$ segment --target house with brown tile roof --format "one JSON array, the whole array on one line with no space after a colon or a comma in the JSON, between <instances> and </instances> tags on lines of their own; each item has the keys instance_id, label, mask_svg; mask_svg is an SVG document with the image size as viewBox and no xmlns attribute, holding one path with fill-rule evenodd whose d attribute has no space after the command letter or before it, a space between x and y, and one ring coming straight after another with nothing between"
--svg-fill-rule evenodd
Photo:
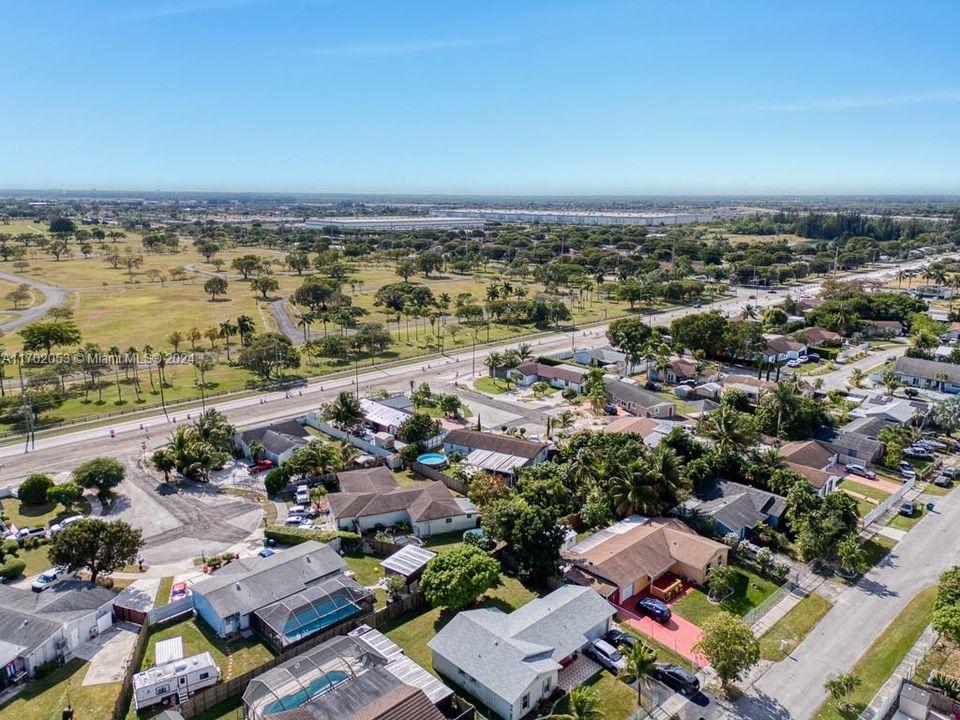
<instances>
[{"instance_id":1,"label":"house with brown tile roof","mask_svg":"<svg viewBox=\"0 0 960 720\"><path fill-rule=\"evenodd\" d=\"M360 532L382 527L389 527L402 522L410 525L415 535L425 537L439 533L461 531L478 527L479 511L468 499L455 497L441 481L412 486L398 486L390 470L384 467L337 473L341 491L327 495L332 520L339 529Z\"/></svg>"},{"instance_id":2,"label":"house with brown tile roof","mask_svg":"<svg viewBox=\"0 0 960 720\"><path fill-rule=\"evenodd\" d=\"M833 492L845 473L839 463L838 454L822 443L816 440L786 442L779 449L779 454L787 463L789 469L804 477L823 495Z\"/></svg>"},{"instance_id":3,"label":"house with brown tile roof","mask_svg":"<svg viewBox=\"0 0 960 720\"><path fill-rule=\"evenodd\" d=\"M552 387L563 389L570 388L578 393L582 392L582 386L587 371L571 365L562 365L556 366L543 363L528 362L522 364L508 373L511 378L516 380L517 384L524 387L528 387L540 381L547 383Z\"/></svg>"},{"instance_id":4,"label":"house with brown tile roof","mask_svg":"<svg viewBox=\"0 0 960 720\"><path fill-rule=\"evenodd\" d=\"M839 342L843 339L840 334L821 327L816 326L803 329L795 333L795 337L802 339L808 346L819 346L826 342Z\"/></svg>"},{"instance_id":5,"label":"house with brown tile roof","mask_svg":"<svg viewBox=\"0 0 960 720\"><path fill-rule=\"evenodd\" d=\"M677 519L659 518L651 519L634 516L592 535L561 554L566 579L576 584L591 586L612 602L618 604L650 588L657 579L669 573L679 576L698 584L705 583L710 566L727 564L728 546L702 536Z\"/></svg>"}]
</instances>

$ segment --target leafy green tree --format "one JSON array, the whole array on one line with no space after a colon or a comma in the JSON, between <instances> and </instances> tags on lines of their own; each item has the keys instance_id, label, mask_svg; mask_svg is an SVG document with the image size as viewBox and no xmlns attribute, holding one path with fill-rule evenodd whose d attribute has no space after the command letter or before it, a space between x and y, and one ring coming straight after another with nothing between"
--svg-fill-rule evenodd
<instances>
[{"instance_id":1,"label":"leafy green tree","mask_svg":"<svg viewBox=\"0 0 960 720\"><path fill-rule=\"evenodd\" d=\"M549 577L556 574L560 548L562 544L564 531L557 523L557 517L519 497L515 496L492 503L485 509L482 522L485 532L492 537L507 543L518 566L518 575L522 580L543 583Z\"/></svg>"},{"instance_id":2,"label":"leafy green tree","mask_svg":"<svg viewBox=\"0 0 960 720\"><path fill-rule=\"evenodd\" d=\"M71 322L39 321L27 325L19 331L23 341L23 347L25 351L34 351L43 350L49 357L53 347L77 346L81 341L82 337L80 330Z\"/></svg>"},{"instance_id":3,"label":"leafy green tree","mask_svg":"<svg viewBox=\"0 0 960 720\"><path fill-rule=\"evenodd\" d=\"M739 618L727 612L720 612L703 622L703 634L694 647L708 659L724 685L736 680L759 661L760 655L759 641L750 627Z\"/></svg>"},{"instance_id":4,"label":"leafy green tree","mask_svg":"<svg viewBox=\"0 0 960 720\"><path fill-rule=\"evenodd\" d=\"M58 503L68 510L72 509L81 499L84 489L74 482L65 482L58 485L54 485L47 490L47 501L53 503Z\"/></svg>"},{"instance_id":5,"label":"leafy green tree","mask_svg":"<svg viewBox=\"0 0 960 720\"><path fill-rule=\"evenodd\" d=\"M591 492L588 496L586 501L580 509L579 513L582 524L590 529L604 527L609 524L612 519L612 515L609 501L601 491L598 489Z\"/></svg>"},{"instance_id":6,"label":"leafy green tree","mask_svg":"<svg viewBox=\"0 0 960 720\"><path fill-rule=\"evenodd\" d=\"M262 294L263 299L267 299L269 293L276 292L280 289L279 281L273 277L268 275L264 275L253 279L250 283L251 289Z\"/></svg>"},{"instance_id":7,"label":"leafy green tree","mask_svg":"<svg viewBox=\"0 0 960 720\"><path fill-rule=\"evenodd\" d=\"M109 497L115 487L121 483L125 475L125 469L122 463L111 457L98 457L82 463L74 469L72 475L75 482L85 488L95 490L99 498L103 500Z\"/></svg>"},{"instance_id":8,"label":"leafy green tree","mask_svg":"<svg viewBox=\"0 0 960 720\"><path fill-rule=\"evenodd\" d=\"M103 575L109 574L135 561L143 545L142 532L119 520L108 522L100 519L86 518L68 526L51 539L48 556L52 564L66 566L71 573L84 568L90 573L93 582Z\"/></svg>"},{"instance_id":9,"label":"leafy green tree","mask_svg":"<svg viewBox=\"0 0 960 720\"><path fill-rule=\"evenodd\" d=\"M34 473L27 477L21 485L18 491L18 497L23 504L29 506L38 506L47 503L47 493L54 485L54 481L47 475L39 473Z\"/></svg>"},{"instance_id":10,"label":"leafy green tree","mask_svg":"<svg viewBox=\"0 0 960 720\"><path fill-rule=\"evenodd\" d=\"M382 354L392 343L393 339L390 333L383 324L377 323L368 323L359 327L352 337L352 346L358 350L366 352L372 355Z\"/></svg>"},{"instance_id":11,"label":"leafy green tree","mask_svg":"<svg viewBox=\"0 0 960 720\"><path fill-rule=\"evenodd\" d=\"M215 301L218 295L225 295L227 292L229 284L225 278L219 276L215 276L207 279L204 284L204 292L211 296L211 301Z\"/></svg>"},{"instance_id":12,"label":"leafy green tree","mask_svg":"<svg viewBox=\"0 0 960 720\"><path fill-rule=\"evenodd\" d=\"M31 297L31 291L29 285L21 283L12 291L5 296L13 305L15 309L19 309L20 305L28 301Z\"/></svg>"},{"instance_id":13,"label":"leafy green tree","mask_svg":"<svg viewBox=\"0 0 960 720\"><path fill-rule=\"evenodd\" d=\"M707 582L709 596L715 600L720 601L724 600L730 591L730 586L731 572L729 566L723 564L711 566L708 573Z\"/></svg>"},{"instance_id":14,"label":"leafy green tree","mask_svg":"<svg viewBox=\"0 0 960 720\"><path fill-rule=\"evenodd\" d=\"M421 585L425 598L432 606L456 610L463 608L471 604L486 590L493 586L499 579L500 566L497 561L475 546L463 545L452 550L439 554L428 563L421 578Z\"/></svg>"},{"instance_id":15,"label":"leafy green tree","mask_svg":"<svg viewBox=\"0 0 960 720\"><path fill-rule=\"evenodd\" d=\"M231 262L231 267L242 275L243 279L247 280L251 274L262 271L263 267L262 260L257 255L251 254L247 254L236 258Z\"/></svg>"},{"instance_id":16,"label":"leafy green tree","mask_svg":"<svg viewBox=\"0 0 960 720\"><path fill-rule=\"evenodd\" d=\"M866 553L860 540L856 533L851 532L842 538L837 545L837 559L841 570L848 575L855 575L862 570L866 562Z\"/></svg>"},{"instance_id":17,"label":"leafy green tree","mask_svg":"<svg viewBox=\"0 0 960 720\"><path fill-rule=\"evenodd\" d=\"M77 228L75 222L69 218L57 217L51 220L48 227L50 233L58 235L67 235L75 232Z\"/></svg>"},{"instance_id":18,"label":"leafy green tree","mask_svg":"<svg viewBox=\"0 0 960 720\"><path fill-rule=\"evenodd\" d=\"M256 336L239 354L238 359L239 364L257 375L263 380L269 379L271 375L284 369L297 368L300 364L300 354L287 337L278 333L266 333Z\"/></svg>"},{"instance_id":19,"label":"leafy green tree","mask_svg":"<svg viewBox=\"0 0 960 720\"><path fill-rule=\"evenodd\" d=\"M437 435L440 431L440 425L439 421L424 413L417 413L415 412L406 419L398 428L398 437L405 442L414 444L422 443L428 439Z\"/></svg>"},{"instance_id":20,"label":"leafy green tree","mask_svg":"<svg viewBox=\"0 0 960 720\"><path fill-rule=\"evenodd\" d=\"M310 259L307 253L298 251L289 254L286 259L286 263L288 267L299 275L305 270L310 268Z\"/></svg>"},{"instance_id":21,"label":"leafy green tree","mask_svg":"<svg viewBox=\"0 0 960 720\"><path fill-rule=\"evenodd\" d=\"M333 400L324 406L322 410L322 419L331 423L339 429L344 430L354 427L362 422L364 415L359 402L351 392L343 391Z\"/></svg>"},{"instance_id":22,"label":"leafy green tree","mask_svg":"<svg viewBox=\"0 0 960 720\"><path fill-rule=\"evenodd\" d=\"M468 498L481 509L492 503L509 497L513 492L507 485L502 476L496 474L481 472L473 475L470 479L468 491Z\"/></svg>"},{"instance_id":23,"label":"leafy green tree","mask_svg":"<svg viewBox=\"0 0 960 720\"><path fill-rule=\"evenodd\" d=\"M408 282L410 277L416 273L417 268L415 263L410 260L403 260L398 262L396 268L396 274L403 278L404 282Z\"/></svg>"}]
</instances>

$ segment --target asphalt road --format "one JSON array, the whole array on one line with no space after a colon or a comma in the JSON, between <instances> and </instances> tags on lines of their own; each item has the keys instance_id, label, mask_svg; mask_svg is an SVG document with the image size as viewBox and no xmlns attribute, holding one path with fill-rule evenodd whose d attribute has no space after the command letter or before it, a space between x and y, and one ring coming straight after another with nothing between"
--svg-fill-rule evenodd
<instances>
[{"instance_id":1,"label":"asphalt road","mask_svg":"<svg viewBox=\"0 0 960 720\"><path fill-rule=\"evenodd\" d=\"M49 310L62 304L67 296L68 291L62 288L54 287L28 277L0 271L0 279L17 284L26 284L43 294L43 301L22 311L7 311L19 313L16 318L0 324L0 332L10 332L39 319L45 315Z\"/></svg>"}]
</instances>

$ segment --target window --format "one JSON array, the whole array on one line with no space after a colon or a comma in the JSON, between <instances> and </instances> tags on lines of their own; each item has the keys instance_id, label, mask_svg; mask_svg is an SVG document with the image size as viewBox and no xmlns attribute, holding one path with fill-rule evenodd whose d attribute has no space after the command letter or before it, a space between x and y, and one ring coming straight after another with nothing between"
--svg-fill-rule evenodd
<instances>
[{"instance_id":1,"label":"window","mask_svg":"<svg viewBox=\"0 0 960 720\"><path fill-rule=\"evenodd\" d=\"M209 677L209 672L204 672L199 675L199 679L201 680L208 679Z\"/></svg>"},{"instance_id":2,"label":"window","mask_svg":"<svg viewBox=\"0 0 960 720\"><path fill-rule=\"evenodd\" d=\"M453 519L451 518L446 518L445 521L445 523L450 524L452 523Z\"/></svg>"},{"instance_id":3,"label":"window","mask_svg":"<svg viewBox=\"0 0 960 720\"><path fill-rule=\"evenodd\" d=\"M529 694L527 694L523 696L522 701L522 709L527 710L525 709L529 709L530 702L530 698Z\"/></svg>"},{"instance_id":4,"label":"window","mask_svg":"<svg viewBox=\"0 0 960 720\"><path fill-rule=\"evenodd\" d=\"M549 694L549 693L551 689L551 680L552 679L548 678L544 681L543 688L543 692L545 695Z\"/></svg>"}]
</instances>

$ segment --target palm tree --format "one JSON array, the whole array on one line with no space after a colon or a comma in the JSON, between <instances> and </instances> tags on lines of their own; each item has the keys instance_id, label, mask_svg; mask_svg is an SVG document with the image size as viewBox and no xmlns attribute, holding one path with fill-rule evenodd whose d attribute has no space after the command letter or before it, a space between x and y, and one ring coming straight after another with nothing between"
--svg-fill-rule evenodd
<instances>
[{"instance_id":1,"label":"palm tree","mask_svg":"<svg viewBox=\"0 0 960 720\"><path fill-rule=\"evenodd\" d=\"M238 333L238 326L229 320L227 320L220 323L219 328L219 336L224 339L225 343L227 358L227 362L230 363L230 341L231 337Z\"/></svg>"},{"instance_id":2,"label":"palm tree","mask_svg":"<svg viewBox=\"0 0 960 720\"><path fill-rule=\"evenodd\" d=\"M296 315L297 325L301 327L303 331L304 343L308 342L308 335L311 324L315 321L315 316L310 312L307 312Z\"/></svg>"},{"instance_id":3,"label":"palm tree","mask_svg":"<svg viewBox=\"0 0 960 720\"><path fill-rule=\"evenodd\" d=\"M605 716L598 706L599 699L595 690L587 685L581 685L570 689L568 704L568 714L550 716L550 720L604 720Z\"/></svg>"},{"instance_id":4,"label":"palm tree","mask_svg":"<svg viewBox=\"0 0 960 720\"><path fill-rule=\"evenodd\" d=\"M236 321L237 332L239 334L242 346L247 344L247 338L255 331L255 322L249 315L240 315Z\"/></svg>"},{"instance_id":5,"label":"palm tree","mask_svg":"<svg viewBox=\"0 0 960 720\"><path fill-rule=\"evenodd\" d=\"M516 351L518 356L523 363L531 359L533 355L531 347L529 343L522 342L517 346Z\"/></svg>"},{"instance_id":6,"label":"palm tree","mask_svg":"<svg viewBox=\"0 0 960 720\"><path fill-rule=\"evenodd\" d=\"M588 448L582 447L568 460L568 475L577 488L587 488L602 474L601 462L595 452Z\"/></svg>"},{"instance_id":7,"label":"palm tree","mask_svg":"<svg viewBox=\"0 0 960 720\"><path fill-rule=\"evenodd\" d=\"M484 364L488 367L489 373L492 377L496 377L497 372L503 367L504 363L503 355L497 351L491 351L485 359Z\"/></svg>"},{"instance_id":8,"label":"palm tree","mask_svg":"<svg viewBox=\"0 0 960 720\"><path fill-rule=\"evenodd\" d=\"M789 418L794 412L798 404L798 396L795 387L791 387L790 383L782 381L761 393L761 403L771 408L775 411L777 419L776 424L776 435L780 436L782 424L785 418Z\"/></svg>"},{"instance_id":9,"label":"palm tree","mask_svg":"<svg viewBox=\"0 0 960 720\"><path fill-rule=\"evenodd\" d=\"M858 388L862 387L862 383L866 375L862 369L858 368L854 368L851 373L849 380L849 384L853 387Z\"/></svg>"},{"instance_id":10,"label":"palm tree","mask_svg":"<svg viewBox=\"0 0 960 720\"><path fill-rule=\"evenodd\" d=\"M700 418L697 425L697 434L712 441L718 453L722 455L733 452L738 452L755 444L757 437L757 432L751 417L738 411L734 407L722 404L718 409Z\"/></svg>"},{"instance_id":11,"label":"palm tree","mask_svg":"<svg viewBox=\"0 0 960 720\"><path fill-rule=\"evenodd\" d=\"M647 679L656 666L656 655L652 650L642 643L638 643L627 649L624 655L627 664L621 675L637 679L638 707L643 701L643 693L647 683Z\"/></svg>"},{"instance_id":12,"label":"palm tree","mask_svg":"<svg viewBox=\"0 0 960 720\"><path fill-rule=\"evenodd\" d=\"M323 408L322 417L342 430L356 426L363 418L363 413L359 401L349 392L340 392L337 397Z\"/></svg>"},{"instance_id":13,"label":"palm tree","mask_svg":"<svg viewBox=\"0 0 960 720\"><path fill-rule=\"evenodd\" d=\"M617 512L622 516L628 516L640 513L651 515L655 513L659 505L659 497L656 487L650 482L650 478L640 460L634 459L624 466L616 470L615 475L610 478L610 493Z\"/></svg>"}]
</instances>

